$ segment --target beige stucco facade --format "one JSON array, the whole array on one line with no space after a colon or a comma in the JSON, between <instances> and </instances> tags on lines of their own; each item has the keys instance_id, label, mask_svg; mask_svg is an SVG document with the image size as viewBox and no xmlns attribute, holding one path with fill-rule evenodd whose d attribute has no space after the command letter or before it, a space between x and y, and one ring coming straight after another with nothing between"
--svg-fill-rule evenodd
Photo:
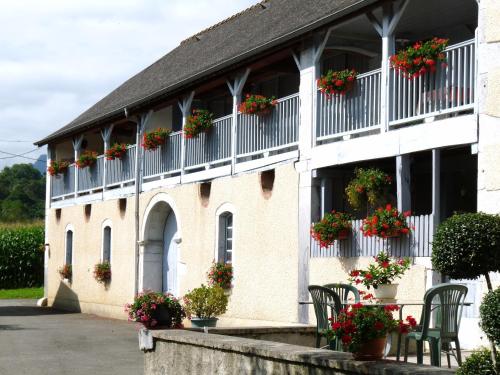
<instances>
[{"instance_id":1,"label":"beige stucco facade","mask_svg":"<svg viewBox=\"0 0 500 375\"><path fill-rule=\"evenodd\" d=\"M224 318L277 322L293 322L297 320L297 195L298 177L292 163L276 168L272 196L264 196L260 183L260 174L255 172L237 176L217 179L212 182L208 204L203 205L199 195L199 184L190 184L151 190L140 195L140 216L141 240L146 226L145 214L152 201L168 201L172 203L176 217L180 239L178 272L179 296L207 281L206 274L215 256L217 214L221 207L230 206L234 212L234 236L233 261L235 278L228 311ZM51 210L48 227L50 244L48 296L50 304L116 318L124 318L123 305L132 300L134 293L135 256L134 241L134 196L127 199L126 213L120 212L118 200L101 201L92 204L90 219L85 219L84 204L62 208L60 220L56 219L55 210ZM107 288L93 279L93 267L101 259L102 225L105 220L112 222L112 249L111 254L112 280ZM56 270L64 264L65 248L65 232L69 224L74 230L73 261L73 279L71 284L62 281Z\"/></svg>"}]
</instances>

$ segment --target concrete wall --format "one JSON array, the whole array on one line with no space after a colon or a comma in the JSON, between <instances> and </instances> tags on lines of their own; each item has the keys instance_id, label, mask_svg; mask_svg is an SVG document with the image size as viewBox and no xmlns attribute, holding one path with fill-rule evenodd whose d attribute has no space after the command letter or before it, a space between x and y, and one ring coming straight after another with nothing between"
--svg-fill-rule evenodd
<instances>
[{"instance_id":1,"label":"concrete wall","mask_svg":"<svg viewBox=\"0 0 500 375\"><path fill-rule=\"evenodd\" d=\"M259 340L176 330L153 332L155 350L146 352L144 358L144 375L163 374L263 374L314 374L318 375L335 374L384 374L388 375L405 374L454 374L455 370L390 361L354 361L349 353L338 352Z\"/></svg>"},{"instance_id":2,"label":"concrete wall","mask_svg":"<svg viewBox=\"0 0 500 375\"><path fill-rule=\"evenodd\" d=\"M207 272L215 256L216 246L216 213L219 208L229 204L234 208L234 231L233 262L235 278L228 311L221 320L221 324L245 324L250 321L268 324L297 321L297 248L297 204L298 178L292 163L277 168L273 190L270 197L264 197L261 188L259 174L255 172L235 177L227 177L212 181L210 197L207 204L203 205L199 196L199 183L152 190L141 194L140 203L141 239L144 228L146 209L152 200L157 200L159 196L167 197L174 207L181 242L179 246L178 282L180 296L206 282ZM92 203L91 219L85 220L84 205L61 208L61 219L57 222L55 210L51 210L49 220L49 235L50 251L48 277L49 281L49 303L65 307L78 308L82 311L124 319L123 305L132 300L134 292L134 196L127 199L126 214L120 214L118 199ZM107 289L93 279L93 267L100 259L102 239L102 222L108 218L112 223L112 281ZM70 286L60 280L57 269L64 264L65 229L69 223L74 229L73 264L73 280Z\"/></svg>"}]
</instances>

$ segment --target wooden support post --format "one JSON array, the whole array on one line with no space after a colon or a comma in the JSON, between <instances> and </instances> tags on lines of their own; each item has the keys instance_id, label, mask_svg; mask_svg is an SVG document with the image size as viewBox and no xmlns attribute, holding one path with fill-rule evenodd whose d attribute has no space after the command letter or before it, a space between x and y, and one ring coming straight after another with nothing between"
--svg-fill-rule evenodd
<instances>
[{"instance_id":1,"label":"wooden support post","mask_svg":"<svg viewBox=\"0 0 500 375\"><path fill-rule=\"evenodd\" d=\"M434 233L441 220L440 204L441 186L440 176L441 174L441 153L439 149L433 149L432 152L432 201L433 225Z\"/></svg>"},{"instance_id":2,"label":"wooden support post","mask_svg":"<svg viewBox=\"0 0 500 375\"><path fill-rule=\"evenodd\" d=\"M101 130L101 136L103 140L104 144L104 154L105 156L106 152L110 147L110 141L111 135L115 124L111 124L111 125ZM107 181L107 177L108 161L106 157L104 157L103 174L103 191L106 190Z\"/></svg>"},{"instance_id":3,"label":"wooden support post","mask_svg":"<svg viewBox=\"0 0 500 375\"><path fill-rule=\"evenodd\" d=\"M397 189L397 207L400 212L404 211L411 210L411 185L410 162L410 155L400 155L396 157L396 167Z\"/></svg>"},{"instance_id":4,"label":"wooden support post","mask_svg":"<svg viewBox=\"0 0 500 375\"><path fill-rule=\"evenodd\" d=\"M188 116L190 115L191 107L195 92L193 90L189 95L185 96L182 100L178 101L178 106L181 111L182 115L182 131L184 131L184 127ZM181 175L185 174L184 173L185 164L186 144L186 140L183 133L181 139Z\"/></svg>"},{"instance_id":5,"label":"wooden support post","mask_svg":"<svg viewBox=\"0 0 500 375\"><path fill-rule=\"evenodd\" d=\"M243 88L250 73L250 68L247 68L245 72L234 79L234 82L226 81L230 91L233 98L232 116L231 139L231 166L232 174L235 174L235 169L237 149L237 130L238 112L238 108L241 102L241 97Z\"/></svg>"},{"instance_id":6,"label":"wooden support post","mask_svg":"<svg viewBox=\"0 0 500 375\"><path fill-rule=\"evenodd\" d=\"M77 197L79 188L79 168L76 167L76 162L78 159L80 155L82 142L83 142L83 135L80 135L73 138L74 157L75 163L75 172L74 179L75 177L74 183L75 197Z\"/></svg>"}]
</instances>

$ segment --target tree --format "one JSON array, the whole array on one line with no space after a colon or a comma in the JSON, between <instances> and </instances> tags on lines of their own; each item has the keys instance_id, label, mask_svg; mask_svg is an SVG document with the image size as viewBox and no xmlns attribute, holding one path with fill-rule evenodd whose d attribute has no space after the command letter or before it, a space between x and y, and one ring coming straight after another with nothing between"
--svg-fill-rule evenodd
<instances>
[{"instance_id":1,"label":"tree","mask_svg":"<svg viewBox=\"0 0 500 375\"><path fill-rule=\"evenodd\" d=\"M0 221L6 222L15 221L24 221L43 218L44 214L45 196L45 177L36 169L30 164L17 164L10 167L5 167L0 173Z\"/></svg>"}]
</instances>

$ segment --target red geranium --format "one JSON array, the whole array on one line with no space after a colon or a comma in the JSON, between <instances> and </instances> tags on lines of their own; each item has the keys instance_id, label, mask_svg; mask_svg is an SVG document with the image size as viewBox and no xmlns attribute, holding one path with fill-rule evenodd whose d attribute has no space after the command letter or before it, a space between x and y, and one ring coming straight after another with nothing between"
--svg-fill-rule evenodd
<instances>
[{"instance_id":1,"label":"red geranium","mask_svg":"<svg viewBox=\"0 0 500 375\"><path fill-rule=\"evenodd\" d=\"M346 69L341 71L335 71L329 70L326 75L323 76L317 80L317 84L320 91L326 95L327 97L331 97L331 95L344 95L352 87L357 75L356 71L353 69Z\"/></svg>"}]
</instances>

